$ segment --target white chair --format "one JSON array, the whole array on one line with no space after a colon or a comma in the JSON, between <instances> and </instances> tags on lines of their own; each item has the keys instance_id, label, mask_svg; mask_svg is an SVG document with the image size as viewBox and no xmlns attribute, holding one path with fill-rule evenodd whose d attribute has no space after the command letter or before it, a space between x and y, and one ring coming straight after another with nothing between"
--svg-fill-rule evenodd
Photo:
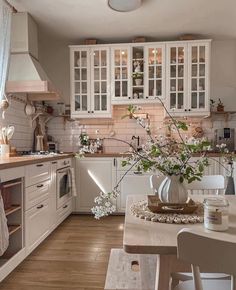
<instances>
[{"instance_id":1,"label":"white chair","mask_svg":"<svg viewBox=\"0 0 236 290\"><path fill-rule=\"evenodd\" d=\"M221 190L225 189L225 180L223 176L221 175L207 175L202 177L201 181L195 181L189 184L187 183L185 184L190 194L203 194L205 193L210 194L208 193L215 194L219 195L219 190ZM171 289L174 289L176 285L178 285L180 281L183 281L192 280L193 278L191 273L177 272L171 274ZM201 278L206 279L228 279L228 275L222 274L213 275L211 274L202 274Z\"/></svg>"},{"instance_id":2,"label":"white chair","mask_svg":"<svg viewBox=\"0 0 236 290\"><path fill-rule=\"evenodd\" d=\"M193 279L194 280L182 282L173 289L177 290L236 290L236 242L225 241L214 238L214 234L200 234L189 229L183 229L178 234L177 240L178 252L178 258L183 261L191 263ZM202 280L200 274L200 269L201 267L210 272L222 273L223 272L231 275L231 280L220 280L210 279Z\"/></svg>"},{"instance_id":3,"label":"white chair","mask_svg":"<svg viewBox=\"0 0 236 290\"><path fill-rule=\"evenodd\" d=\"M202 177L201 181L195 181L191 183L185 183L186 187L190 192L192 194L200 193L202 194L207 193L207 194L211 193L215 194L219 194L219 190L221 190L225 189L225 180L224 176L220 175L206 175Z\"/></svg>"}]
</instances>

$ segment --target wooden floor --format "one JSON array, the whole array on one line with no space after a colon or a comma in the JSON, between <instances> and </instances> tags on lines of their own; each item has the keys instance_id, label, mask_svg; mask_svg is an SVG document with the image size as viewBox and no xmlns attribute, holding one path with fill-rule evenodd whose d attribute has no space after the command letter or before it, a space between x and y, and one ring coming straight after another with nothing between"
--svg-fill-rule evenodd
<instances>
[{"instance_id":1,"label":"wooden floor","mask_svg":"<svg viewBox=\"0 0 236 290\"><path fill-rule=\"evenodd\" d=\"M111 248L122 248L123 228L124 217L115 216L105 218L99 221L95 220L92 216L88 216L72 215L51 234L37 249L8 276L0 285L0 290L68 290L72 289L81 290L100 290L104 289L106 273L110 251Z\"/></svg>"}]
</instances>

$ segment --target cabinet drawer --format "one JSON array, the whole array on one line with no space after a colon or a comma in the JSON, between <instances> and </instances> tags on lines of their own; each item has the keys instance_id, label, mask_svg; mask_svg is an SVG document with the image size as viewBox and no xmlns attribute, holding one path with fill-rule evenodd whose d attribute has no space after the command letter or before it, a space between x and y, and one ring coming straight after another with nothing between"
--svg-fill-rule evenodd
<instances>
[{"instance_id":1,"label":"cabinet drawer","mask_svg":"<svg viewBox=\"0 0 236 290\"><path fill-rule=\"evenodd\" d=\"M57 219L57 225L59 225L65 218L71 214L72 210L72 199L69 200L69 201L65 203L62 207L58 209L56 214L57 218L56 221Z\"/></svg>"},{"instance_id":2,"label":"cabinet drawer","mask_svg":"<svg viewBox=\"0 0 236 290\"><path fill-rule=\"evenodd\" d=\"M42 242L46 237L49 232L49 219L50 215L49 206L49 199L47 199L35 206L31 209L25 212L25 235L26 247L27 255Z\"/></svg>"},{"instance_id":3,"label":"cabinet drawer","mask_svg":"<svg viewBox=\"0 0 236 290\"><path fill-rule=\"evenodd\" d=\"M50 163L48 162L42 162L44 163L39 163L27 166L26 167L26 186L30 186L44 181L50 178Z\"/></svg>"},{"instance_id":4,"label":"cabinet drawer","mask_svg":"<svg viewBox=\"0 0 236 290\"><path fill-rule=\"evenodd\" d=\"M49 197L49 192L50 180L48 180L26 188L25 195L25 209L27 210L36 205L43 200L44 200Z\"/></svg>"}]
</instances>

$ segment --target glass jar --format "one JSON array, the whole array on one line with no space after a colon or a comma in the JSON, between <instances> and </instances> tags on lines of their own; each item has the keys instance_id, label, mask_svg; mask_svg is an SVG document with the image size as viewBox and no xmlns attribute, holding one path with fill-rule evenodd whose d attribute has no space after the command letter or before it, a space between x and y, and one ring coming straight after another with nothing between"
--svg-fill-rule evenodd
<instances>
[{"instance_id":1,"label":"glass jar","mask_svg":"<svg viewBox=\"0 0 236 290\"><path fill-rule=\"evenodd\" d=\"M205 228L215 231L225 231L228 229L229 225L229 220L228 222L229 214L229 204L227 200L222 196L215 196L213 197L209 197L204 200L204 224Z\"/></svg>"}]
</instances>

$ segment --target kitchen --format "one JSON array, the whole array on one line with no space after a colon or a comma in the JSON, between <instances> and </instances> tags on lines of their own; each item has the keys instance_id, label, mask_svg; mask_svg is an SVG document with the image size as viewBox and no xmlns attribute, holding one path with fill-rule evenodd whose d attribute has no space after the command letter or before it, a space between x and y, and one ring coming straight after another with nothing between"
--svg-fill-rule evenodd
<instances>
[{"instance_id":1,"label":"kitchen","mask_svg":"<svg viewBox=\"0 0 236 290\"><path fill-rule=\"evenodd\" d=\"M126 203L129 196L153 195L153 189L150 185L150 177L155 173L151 170L144 172L138 168L130 168L132 161L122 166L122 162L131 156L134 150L138 153L146 150L150 130L154 136L164 136L178 140L178 130L169 130L170 114L178 124L186 123L189 130L182 132L185 140L193 138L210 140L213 148L208 157L210 165L204 169L204 176L223 176L229 181L227 167L224 163L227 155L221 154L216 146L224 142L231 153L235 151L236 105L235 99L236 55L235 33L230 24L234 3L229 0L229 7L223 8L217 1L214 12L207 3L207 10L214 24L219 13L224 22L213 28L206 12L203 23L191 12L190 27L182 21L181 13L190 13L193 7L183 1L183 7L171 7L171 2L158 4L153 1L131 1L131 7L120 0L83 2L71 0L58 3L54 1L2 0L1 4L11 15L11 51L6 78L5 92L1 101L1 122L2 134L0 168L1 176L1 190L8 227L3 232L9 239L9 244L1 245L5 250L0 259L0 289L105 289L117 289L117 285L108 285L110 280L111 249L125 247L126 238L122 244L122 237L125 230L124 217L127 213ZM120 192L115 201L114 215L96 221L90 213L100 192L107 193L117 187ZM159 9L169 9L179 26L171 24L164 29L156 16ZM60 272L65 270L69 276L77 275L71 283ZM220 192L227 191L229 182L225 180ZM39 277L34 272L38 264L41 268ZM195 154L191 160L198 163L199 155ZM56 274L50 273L50 264L54 266ZM236 182L236 173L232 170L232 177ZM80 275L88 276L80 282ZM89 281L95 272L94 282ZM231 164L233 169L234 164L233 155ZM111 5L119 5L114 10ZM101 17L107 18L107 24Z\"/></svg>"}]
</instances>

